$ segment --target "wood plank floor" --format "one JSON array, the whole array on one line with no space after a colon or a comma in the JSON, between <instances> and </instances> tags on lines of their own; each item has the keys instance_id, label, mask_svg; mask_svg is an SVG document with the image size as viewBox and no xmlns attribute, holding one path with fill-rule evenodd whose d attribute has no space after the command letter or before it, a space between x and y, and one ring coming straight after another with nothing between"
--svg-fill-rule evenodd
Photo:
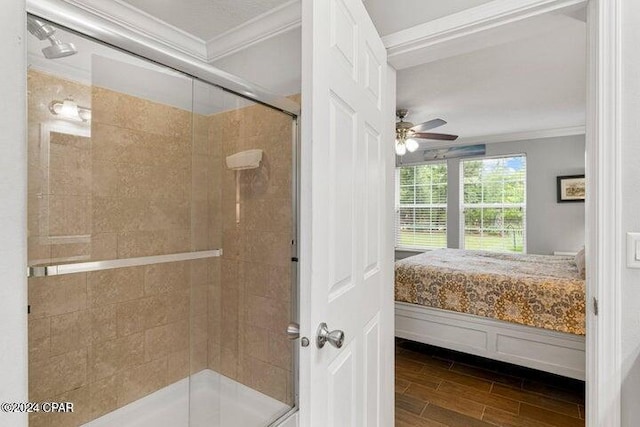
<instances>
[{"instance_id":1,"label":"wood plank floor","mask_svg":"<svg viewBox=\"0 0 640 427\"><path fill-rule=\"evenodd\" d=\"M396 343L396 427L421 427L442 426L459 427L492 426L517 427L584 426L584 382L465 354L398 339Z\"/></svg>"}]
</instances>

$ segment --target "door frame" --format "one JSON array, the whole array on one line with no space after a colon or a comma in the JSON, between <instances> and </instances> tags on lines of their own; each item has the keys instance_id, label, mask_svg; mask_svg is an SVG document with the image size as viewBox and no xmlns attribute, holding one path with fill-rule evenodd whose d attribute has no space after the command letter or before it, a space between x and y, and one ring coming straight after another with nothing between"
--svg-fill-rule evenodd
<instances>
[{"instance_id":1,"label":"door frame","mask_svg":"<svg viewBox=\"0 0 640 427\"><path fill-rule=\"evenodd\" d=\"M587 263L586 295L587 300L586 371L587 396L586 417L588 426L619 426L622 376L621 337L621 305L622 283L619 269L622 260L621 201L621 177L620 170L621 134L620 130L621 110L621 9L620 0L495 0L489 3L407 29L383 38L391 63L400 63L437 47L442 48L448 42L481 35L488 30L569 7L587 5L587 70L586 157L585 168L589 192L586 199L585 239ZM597 299L597 310L593 300Z\"/></svg>"}]
</instances>

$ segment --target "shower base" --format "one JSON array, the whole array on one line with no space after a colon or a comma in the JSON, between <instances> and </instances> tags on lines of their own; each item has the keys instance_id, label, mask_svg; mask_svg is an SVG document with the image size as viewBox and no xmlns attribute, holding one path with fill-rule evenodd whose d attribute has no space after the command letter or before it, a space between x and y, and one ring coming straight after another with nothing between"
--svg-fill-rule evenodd
<instances>
[{"instance_id":1,"label":"shower base","mask_svg":"<svg viewBox=\"0 0 640 427\"><path fill-rule=\"evenodd\" d=\"M211 370L205 370L179 381L88 423L83 427L247 427L262 427L268 425L280 416L289 411L290 407L285 404ZM191 414L189 414L189 405L191 405Z\"/></svg>"}]
</instances>

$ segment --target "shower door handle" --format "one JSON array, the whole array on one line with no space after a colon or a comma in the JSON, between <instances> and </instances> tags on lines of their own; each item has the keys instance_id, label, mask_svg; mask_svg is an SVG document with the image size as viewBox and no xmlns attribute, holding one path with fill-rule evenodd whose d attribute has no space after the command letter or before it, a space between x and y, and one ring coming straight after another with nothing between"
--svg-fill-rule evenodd
<instances>
[{"instance_id":1,"label":"shower door handle","mask_svg":"<svg viewBox=\"0 0 640 427\"><path fill-rule=\"evenodd\" d=\"M329 331L326 323L321 323L318 328L316 342L318 348L323 348L327 341L332 345L337 348L341 348L344 342L345 335L342 330L337 330Z\"/></svg>"}]
</instances>

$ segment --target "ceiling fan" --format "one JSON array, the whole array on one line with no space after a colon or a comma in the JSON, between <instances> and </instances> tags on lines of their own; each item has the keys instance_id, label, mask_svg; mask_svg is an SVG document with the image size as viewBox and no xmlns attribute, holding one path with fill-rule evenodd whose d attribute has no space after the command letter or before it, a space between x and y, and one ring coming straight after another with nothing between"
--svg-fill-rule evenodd
<instances>
[{"instance_id":1,"label":"ceiling fan","mask_svg":"<svg viewBox=\"0 0 640 427\"><path fill-rule=\"evenodd\" d=\"M435 119L416 125L410 122L404 120L408 113L408 109L399 109L395 112L399 120L396 124L396 132L395 149L397 155L402 156L408 151L413 152L417 150L419 146L418 139L424 139L448 141L455 141L459 136L454 135L435 133L428 133L427 131L445 125L447 122L441 119Z\"/></svg>"}]
</instances>

